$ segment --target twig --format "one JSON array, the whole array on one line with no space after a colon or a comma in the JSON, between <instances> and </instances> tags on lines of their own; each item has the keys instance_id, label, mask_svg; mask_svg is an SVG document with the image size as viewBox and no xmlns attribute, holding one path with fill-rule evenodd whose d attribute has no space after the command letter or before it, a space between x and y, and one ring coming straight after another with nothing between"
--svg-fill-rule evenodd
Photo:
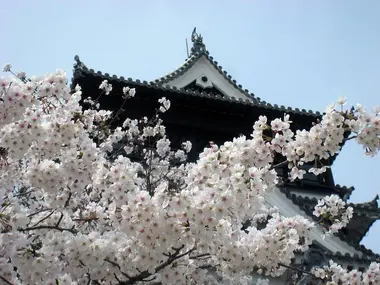
<instances>
[{"instance_id":1,"label":"twig","mask_svg":"<svg viewBox=\"0 0 380 285\"><path fill-rule=\"evenodd\" d=\"M5 283L9 285L13 285L14 284L8 281L8 280L1 276L0 275L0 279L5 282Z\"/></svg>"},{"instance_id":2,"label":"twig","mask_svg":"<svg viewBox=\"0 0 380 285\"><path fill-rule=\"evenodd\" d=\"M290 266L280 263L278 264L281 266L287 268L291 270L300 272L304 274L306 274L314 277L317 278L315 275L307 271L301 270L301 269Z\"/></svg>"},{"instance_id":3,"label":"twig","mask_svg":"<svg viewBox=\"0 0 380 285\"><path fill-rule=\"evenodd\" d=\"M100 219L96 217L94 218L84 218L72 219L72 221L82 221L87 222L96 221Z\"/></svg>"},{"instance_id":4,"label":"twig","mask_svg":"<svg viewBox=\"0 0 380 285\"><path fill-rule=\"evenodd\" d=\"M273 169L281 167L286 165L290 162L286 160L282 162L275 165L272 165L269 169L269 170L273 170Z\"/></svg>"},{"instance_id":5,"label":"twig","mask_svg":"<svg viewBox=\"0 0 380 285\"><path fill-rule=\"evenodd\" d=\"M77 232L74 228L62 228L54 226L49 226L45 225L47 226L43 226L31 227L22 229L22 228L17 230L23 232L29 231L43 229L48 229L57 230L62 232L63 231L68 231L74 234L78 233Z\"/></svg>"},{"instance_id":6,"label":"twig","mask_svg":"<svg viewBox=\"0 0 380 285\"><path fill-rule=\"evenodd\" d=\"M72 192L70 192L66 201L64 205L64 209L65 208L69 205L70 200L72 196Z\"/></svg>"},{"instance_id":7,"label":"twig","mask_svg":"<svg viewBox=\"0 0 380 285\"><path fill-rule=\"evenodd\" d=\"M61 215L59 219L56 224L56 227L58 227L63 218L64 214L62 212Z\"/></svg>"},{"instance_id":8,"label":"twig","mask_svg":"<svg viewBox=\"0 0 380 285\"><path fill-rule=\"evenodd\" d=\"M346 138L342 141L347 141L357 138L357 135L347 138Z\"/></svg>"},{"instance_id":9,"label":"twig","mask_svg":"<svg viewBox=\"0 0 380 285\"><path fill-rule=\"evenodd\" d=\"M189 256L189 259L195 259L205 257L209 258L210 257L212 256L208 253L204 253L206 254L202 254L195 256Z\"/></svg>"},{"instance_id":10,"label":"twig","mask_svg":"<svg viewBox=\"0 0 380 285\"><path fill-rule=\"evenodd\" d=\"M108 259L105 259L105 261L109 263L118 268L121 273L128 278L130 278L128 274L121 271L121 268L119 264ZM118 282L120 282L119 279Z\"/></svg>"},{"instance_id":11,"label":"twig","mask_svg":"<svg viewBox=\"0 0 380 285\"><path fill-rule=\"evenodd\" d=\"M53 208L49 208L45 209L42 209L34 213L28 215L28 217L31 217L45 211L51 211L52 209Z\"/></svg>"},{"instance_id":12,"label":"twig","mask_svg":"<svg viewBox=\"0 0 380 285\"><path fill-rule=\"evenodd\" d=\"M47 219L51 216L53 216L51 215L55 212L53 211L50 213L35 224L32 226L34 227L41 223Z\"/></svg>"},{"instance_id":13,"label":"twig","mask_svg":"<svg viewBox=\"0 0 380 285\"><path fill-rule=\"evenodd\" d=\"M191 249L179 255L180 251L184 248L184 245L180 246L182 247L176 248L172 247L175 252L171 254L169 258L164 262L155 268L155 273L159 272L161 270L171 264L176 260L193 252L196 248L194 247ZM121 282L117 285L132 285L139 281L143 281L147 278L151 276L152 274L147 271L149 270L146 270L135 276L127 278L129 279L129 280L122 282Z\"/></svg>"}]
</instances>

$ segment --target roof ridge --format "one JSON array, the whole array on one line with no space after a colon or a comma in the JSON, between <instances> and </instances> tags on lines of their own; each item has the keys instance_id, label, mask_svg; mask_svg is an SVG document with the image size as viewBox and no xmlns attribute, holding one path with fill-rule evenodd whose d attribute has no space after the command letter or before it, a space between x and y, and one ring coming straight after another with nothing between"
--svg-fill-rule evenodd
<instances>
[{"instance_id":1,"label":"roof ridge","mask_svg":"<svg viewBox=\"0 0 380 285\"><path fill-rule=\"evenodd\" d=\"M187 58L186 58L185 62L182 64L177 68L163 76L152 81L150 82L154 82L158 84L164 83L169 79L174 79L177 73L180 72L185 69L187 70L187 66L194 60L194 56L192 54Z\"/></svg>"},{"instance_id":2,"label":"roof ridge","mask_svg":"<svg viewBox=\"0 0 380 285\"><path fill-rule=\"evenodd\" d=\"M221 65L218 65L218 63L210 53L207 49L202 49L191 53L187 59L184 64L183 64L178 68L165 76L155 80L156 84L163 84L175 79L182 75L187 71L203 56L207 59L216 70L232 85L240 92L246 96L249 99L260 102L262 98L254 96L254 93L250 93L248 89L243 89L243 86L241 84L237 84L237 81L230 76L228 73Z\"/></svg>"}]
</instances>

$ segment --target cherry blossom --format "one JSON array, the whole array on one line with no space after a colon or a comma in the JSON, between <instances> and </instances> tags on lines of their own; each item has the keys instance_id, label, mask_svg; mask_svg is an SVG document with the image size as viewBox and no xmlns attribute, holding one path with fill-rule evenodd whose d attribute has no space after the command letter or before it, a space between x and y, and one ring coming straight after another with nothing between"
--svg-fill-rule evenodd
<instances>
[{"instance_id":1,"label":"cherry blossom","mask_svg":"<svg viewBox=\"0 0 380 285\"><path fill-rule=\"evenodd\" d=\"M322 217L319 223L328 223L329 233L335 233L347 225L349 221L353 215L353 209L351 206L347 207L345 202L341 199L340 199L338 195L332 195L319 200L313 213L317 217Z\"/></svg>"},{"instance_id":2,"label":"cherry blossom","mask_svg":"<svg viewBox=\"0 0 380 285\"><path fill-rule=\"evenodd\" d=\"M109 95L112 90L112 85L107 82L109 81L105 80L104 80L99 87L99 89L100 89L104 90L105 94L105 95Z\"/></svg>"},{"instance_id":3,"label":"cherry blossom","mask_svg":"<svg viewBox=\"0 0 380 285\"><path fill-rule=\"evenodd\" d=\"M170 109L170 101L165 98L158 99L156 113L151 118L127 119L116 128L109 127L118 113L100 109L98 99L84 97L79 86L72 90L66 85L68 81L63 70L41 77L32 77L29 81L17 77L1 78L0 127L0 203L0 278L4 284L204 284L251 284L253 272L264 276L256 284L268 284L267 276L280 276L287 270L296 253L307 251L312 242L310 233L315 224L302 216L284 217L264 201L266 194L274 190L279 181L274 158L281 156L290 169L290 179L301 179L306 172L302 167L308 163L314 166L308 171L317 175L327 170L323 161L339 152L343 142L355 139L369 155L375 155L380 148L379 135L380 127L379 112L370 113L360 106L348 111L338 110L333 106L308 130L291 131L292 122L287 114L270 122L262 115L253 125L251 137L240 136L221 145L212 142L201 152L196 163L186 163L187 155L191 150L191 142L183 142L180 149L173 149L160 115ZM323 198L315 209L315 216L330 220L330 231L334 232L345 226L352 216L352 209L336 196ZM360 277L363 284L371 284L379 279L379 264L373 263L363 275L356 271L347 272L333 262L328 267L316 269L313 273L316 278L338 283ZM125 105L135 94L135 90L125 85L121 91ZM105 96L116 90L105 79L99 87Z\"/></svg>"}]
</instances>

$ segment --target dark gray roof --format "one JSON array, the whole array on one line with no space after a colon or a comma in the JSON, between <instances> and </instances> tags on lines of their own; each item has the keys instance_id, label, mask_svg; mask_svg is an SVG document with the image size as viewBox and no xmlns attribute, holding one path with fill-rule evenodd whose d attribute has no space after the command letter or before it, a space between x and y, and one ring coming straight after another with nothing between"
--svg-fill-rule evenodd
<instances>
[{"instance_id":1,"label":"dark gray roof","mask_svg":"<svg viewBox=\"0 0 380 285\"><path fill-rule=\"evenodd\" d=\"M346 262L355 267L357 266L357 263L368 264L374 261L379 262L380 262L380 255L372 253L368 254L368 252L364 252L363 253L360 257L360 255L356 253L352 255L348 253L343 253L339 251L335 252L331 252L333 251L327 249L322 245L316 241L313 241L311 247L317 248L317 249L321 250L328 259L332 259L336 261L338 261L337 260Z\"/></svg>"},{"instance_id":2,"label":"dark gray roof","mask_svg":"<svg viewBox=\"0 0 380 285\"><path fill-rule=\"evenodd\" d=\"M244 100L226 96L225 97L219 96L205 92L200 92L196 90L187 90L179 89L176 87L168 85L163 82L143 81L136 79L120 77L115 75L111 75L108 73L104 73L90 69L81 61L78 55L74 56L75 61L72 82L72 86L76 81L77 77L83 76L85 74L90 74L111 82L116 81L127 86L133 85L134 86L141 86L166 91L176 94L199 97L203 97L211 100L224 101L228 103L241 105L254 106L270 110L274 110L290 114L297 114L315 118L321 118L321 113L303 109L287 107L283 106L284 105L279 106L276 104L273 105L265 102L265 101L253 100L248 99Z\"/></svg>"},{"instance_id":3,"label":"dark gray roof","mask_svg":"<svg viewBox=\"0 0 380 285\"><path fill-rule=\"evenodd\" d=\"M338 184L336 184L335 187L335 189L339 196L345 201L347 201L350 197L352 193L355 189L353 186L349 187L345 186L342 186Z\"/></svg>"}]
</instances>

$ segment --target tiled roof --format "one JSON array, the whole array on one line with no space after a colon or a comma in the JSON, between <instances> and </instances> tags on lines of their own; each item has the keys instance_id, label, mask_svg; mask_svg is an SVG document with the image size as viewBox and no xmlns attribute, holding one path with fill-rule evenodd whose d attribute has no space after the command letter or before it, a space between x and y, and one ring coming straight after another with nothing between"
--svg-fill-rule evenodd
<instances>
[{"instance_id":1,"label":"tiled roof","mask_svg":"<svg viewBox=\"0 0 380 285\"><path fill-rule=\"evenodd\" d=\"M75 55L75 61L72 81L73 85L77 78L84 74L91 74L104 80L112 81L116 81L125 85L144 86L149 88L167 91L175 94L196 97L203 97L212 100L223 101L228 103L240 105L253 106L270 110L274 110L290 114L297 114L319 119L321 117L321 113L303 109L281 106L269 104L264 101L252 100L234 99L236 98L225 96L226 97L216 96L207 92L200 92L196 90L185 90L167 85L163 82L143 81L136 79L120 77L115 75L111 75L108 73L104 73L90 69L80 60L79 56Z\"/></svg>"},{"instance_id":2,"label":"tiled roof","mask_svg":"<svg viewBox=\"0 0 380 285\"><path fill-rule=\"evenodd\" d=\"M351 255L350 253L343 253L339 251L335 252L331 252L333 251L327 249L322 245L316 241L313 241L311 247L321 250L324 254L326 256L327 260L332 259L336 261L338 260L341 261L346 262L350 265L356 268L357 264L357 263L368 264L374 261L379 262L380 262L380 255L376 254L367 252L369 250L367 249L365 250L361 249L362 253L361 257L360 255L356 253Z\"/></svg>"},{"instance_id":3,"label":"tiled roof","mask_svg":"<svg viewBox=\"0 0 380 285\"><path fill-rule=\"evenodd\" d=\"M360 249L363 253L362 257L357 254L349 255L351 254L347 253L344 254L339 251L334 253L330 252L331 253L326 253L326 256L330 258L348 262L353 263L357 262L370 263L375 261L376 262L380 262L380 255L373 252L363 246L360 246Z\"/></svg>"},{"instance_id":4,"label":"tiled roof","mask_svg":"<svg viewBox=\"0 0 380 285\"><path fill-rule=\"evenodd\" d=\"M336 184L335 187L335 189L339 196L345 201L347 201L350 197L352 193L355 189L353 186L349 187L345 186L342 186L338 184Z\"/></svg>"}]
</instances>

